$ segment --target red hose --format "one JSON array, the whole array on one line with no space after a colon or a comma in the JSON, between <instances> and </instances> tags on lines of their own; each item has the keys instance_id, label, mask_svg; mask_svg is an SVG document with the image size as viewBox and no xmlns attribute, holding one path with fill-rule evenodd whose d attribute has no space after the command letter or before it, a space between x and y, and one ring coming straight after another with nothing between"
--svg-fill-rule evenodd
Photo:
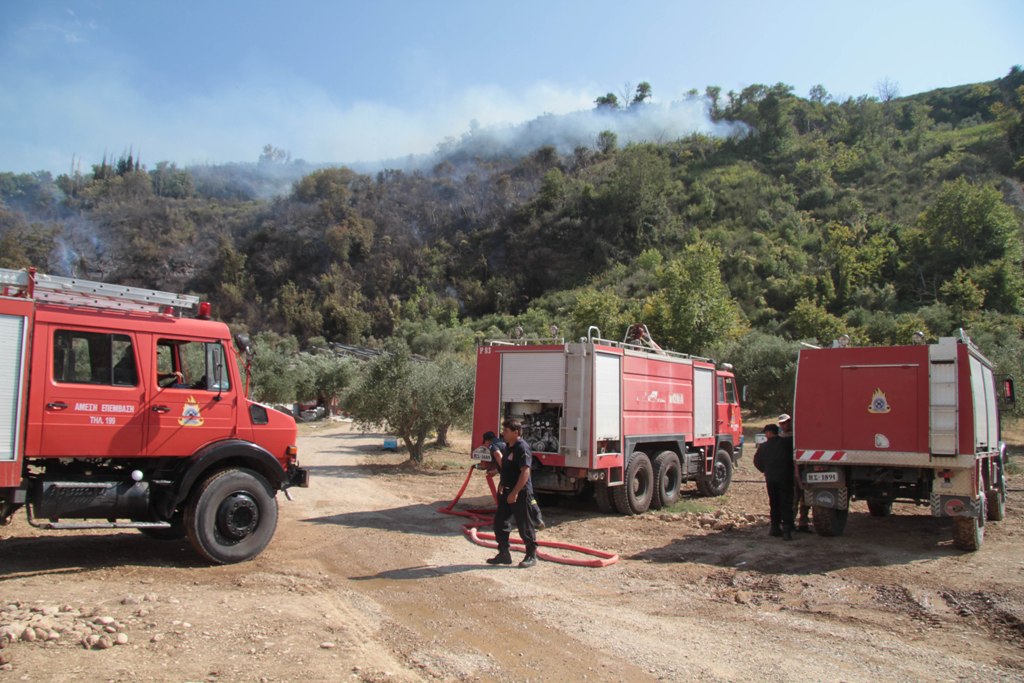
<instances>
[{"instance_id":1,"label":"red hose","mask_svg":"<svg viewBox=\"0 0 1024 683\"><path fill-rule=\"evenodd\" d=\"M494 533L480 533L477 529L482 526L493 526L493 515L496 509L472 509L461 511L453 510L465 491L476 467L472 465L465 480L455 497L447 507L439 508L438 512L451 515L468 517L471 521L463 525L463 532L474 544L490 548L497 548ZM619 558L617 554L561 542L537 540L538 546L566 550L591 556L595 559L581 559L557 556L542 552L536 553L539 559L566 565L593 567L604 567L616 563ZM525 546L520 538L510 538L510 542L515 550L525 552ZM497 493L493 481L487 478L493 501L497 502Z\"/></svg>"}]
</instances>

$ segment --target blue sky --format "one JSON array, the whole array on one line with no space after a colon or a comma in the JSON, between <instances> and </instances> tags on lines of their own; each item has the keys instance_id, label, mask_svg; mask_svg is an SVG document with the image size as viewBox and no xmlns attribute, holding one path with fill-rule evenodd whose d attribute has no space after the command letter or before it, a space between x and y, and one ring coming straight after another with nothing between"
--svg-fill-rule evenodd
<instances>
[{"instance_id":1,"label":"blue sky","mask_svg":"<svg viewBox=\"0 0 1024 683\"><path fill-rule=\"evenodd\" d=\"M1024 59L1024 2L1016 0L846 2L792 1L517 0L513 2L446 0L288 1L0 0L0 171L63 173L77 158L85 171L105 154L116 156L131 147L151 169L158 160L189 164L255 161L266 143L313 163L369 161L431 151L446 137L466 133L472 120L483 126L521 123L544 113L562 114L592 108L595 97L648 80L659 103L677 102L688 89L717 85L725 92L756 83L787 83L803 96L817 83L837 97L875 95L883 79L897 85L901 94L998 78Z\"/></svg>"}]
</instances>

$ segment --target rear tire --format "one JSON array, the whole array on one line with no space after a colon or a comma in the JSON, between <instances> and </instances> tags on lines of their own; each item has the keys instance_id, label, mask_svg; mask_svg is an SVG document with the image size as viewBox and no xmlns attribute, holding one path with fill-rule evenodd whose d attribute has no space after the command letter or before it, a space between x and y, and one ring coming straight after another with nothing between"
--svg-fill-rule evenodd
<instances>
[{"instance_id":1,"label":"rear tire","mask_svg":"<svg viewBox=\"0 0 1024 683\"><path fill-rule=\"evenodd\" d=\"M986 491L987 505L987 520L996 522L1004 520L1005 514L1006 490L1002 467L999 465L998 470L996 486L991 490Z\"/></svg>"},{"instance_id":2,"label":"rear tire","mask_svg":"<svg viewBox=\"0 0 1024 683\"><path fill-rule=\"evenodd\" d=\"M654 482L653 467L650 460L644 452L634 451L629 457L626 465L624 485L613 489L613 499L616 507L621 514L628 515L634 515L641 514L649 509L653 495Z\"/></svg>"},{"instance_id":3,"label":"rear tire","mask_svg":"<svg viewBox=\"0 0 1024 683\"><path fill-rule=\"evenodd\" d=\"M195 551L211 562L223 564L240 562L253 558L263 550L272 538L277 525L278 509L275 493L263 477L248 469L230 468L213 474L199 485L186 508L184 523L187 536Z\"/></svg>"},{"instance_id":4,"label":"rear tire","mask_svg":"<svg viewBox=\"0 0 1024 683\"><path fill-rule=\"evenodd\" d=\"M681 493L681 465L678 455L672 451L664 451L655 458L653 465L654 486L651 507L657 509L675 504L679 500Z\"/></svg>"},{"instance_id":5,"label":"rear tire","mask_svg":"<svg viewBox=\"0 0 1024 683\"><path fill-rule=\"evenodd\" d=\"M976 551L980 549L984 539L984 527L987 514L987 496L982 495L979 499L981 508L974 517L957 517L953 519L954 525L954 545L959 549L967 551Z\"/></svg>"},{"instance_id":6,"label":"rear tire","mask_svg":"<svg viewBox=\"0 0 1024 683\"><path fill-rule=\"evenodd\" d=\"M703 496L721 496L728 490L733 474L733 465L732 458L726 450L718 450L715 456L712 474L709 478L701 474L697 478L697 489Z\"/></svg>"},{"instance_id":7,"label":"rear tire","mask_svg":"<svg viewBox=\"0 0 1024 683\"><path fill-rule=\"evenodd\" d=\"M818 535L831 537L842 535L848 518L848 509L841 510L819 506L813 506L812 511L812 522L815 530Z\"/></svg>"}]
</instances>

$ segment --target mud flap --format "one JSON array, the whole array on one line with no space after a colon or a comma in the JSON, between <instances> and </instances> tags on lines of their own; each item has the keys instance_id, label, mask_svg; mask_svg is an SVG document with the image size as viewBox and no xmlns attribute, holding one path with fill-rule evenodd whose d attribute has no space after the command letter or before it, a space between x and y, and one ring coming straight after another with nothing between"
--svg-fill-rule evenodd
<instances>
[{"instance_id":1,"label":"mud flap","mask_svg":"<svg viewBox=\"0 0 1024 683\"><path fill-rule=\"evenodd\" d=\"M804 502L809 505L840 510L845 510L849 508L848 491L846 487L833 488L812 490L804 490Z\"/></svg>"},{"instance_id":2,"label":"mud flap","mask_svg":"<svg viewBox=\"0 0 1024 683\"><path fill-rule=\"evenodd\" d=\"M973 499L968 496L957 496L932 493L930 497L930 504L932 515L938 517L962 517L971 518L978 516L981 503L981 498Z\"/></svg>"}]
</instances>

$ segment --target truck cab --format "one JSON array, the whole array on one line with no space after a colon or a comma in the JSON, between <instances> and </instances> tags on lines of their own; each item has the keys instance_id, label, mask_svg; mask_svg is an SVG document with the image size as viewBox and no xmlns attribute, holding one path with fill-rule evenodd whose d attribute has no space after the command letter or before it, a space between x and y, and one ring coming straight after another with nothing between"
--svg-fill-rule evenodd
<instances>
[{"instance_id":1,"label":"truck cab","mask_svg":"<svg viewBox=\"0 0 1024 683\"><path fill-rule=\"evenodd\" d=\"M33 525L45 528L135 528L155 538L188 538L198 552L212 562L235 562L255 557L270 541L277 523L276 490L309 484L306 471L297 465L296 426L291 416L254 402L246 396L239 366L246 361L247 342L233 344L227 325L210 319L208 306L200 305L197 317L181 317L181 311L198 307L195 297L17 271L0 271L0 373L9 389L0 399L0 414L7 429L0 433L0 516L7 518L23 505Z\"/></svg>"}]
</instances>

